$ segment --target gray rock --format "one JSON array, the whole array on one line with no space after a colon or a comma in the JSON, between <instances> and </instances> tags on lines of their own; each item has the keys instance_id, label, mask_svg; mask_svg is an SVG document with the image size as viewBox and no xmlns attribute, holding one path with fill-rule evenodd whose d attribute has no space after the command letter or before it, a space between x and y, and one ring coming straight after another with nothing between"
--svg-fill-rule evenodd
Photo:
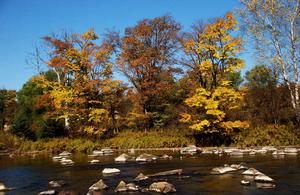
<instances>
[{"instance_id":1,"label":"gray rock","mask_svg":"<svg viewBox=\"0 0 300 195\"><path fill-rule=\"evenodd\" d=\"M136 159L137 162L148 162L152 161L157 160L157 157L155 155L149 154L144 153L144 154L139 155Z\"/></svg>"},{"instance_id":2,"label":"gray rock","mask_svg":"<svg viewBox=\"0 0 300 195\"><path fill-rule=\"evenodd\" d=\"M270 183L274 182L274 180L268 176L267 176L263 174L255 176L254 180L257 182L263 182Z\"/></svg>"},{"instance_id":3,"label":"gray rock","mask_svg":"<svg viewBox=\"0 0 300 195\"><path fill-rule=\"evenodd\" d=\"M150 177L143 175L145 174L141 173L133 180L138 181L140 181L148 179Z\"/></svg>"},{"instance_id":4,"label":"gray rock","mask_svg":"<svg viewBox=\"0 0 300 195\"><path fill-rule=\"evenodd\" d=\"M98 191L107 189L108 187L103 181L101 178L100 180L92 185L89 189L89 190L94 191Z\"/></svg>"},{"instance_id":5,"label":"gray rock","mask_svg":"<svg viewBox=\"0 0 300 195\"><path fill-rule=\"evenodd\" d=\"M48 183L50 187L57 188L57 187L61 187L66 184L65 183L63 180L59 180L57 181L51 181Z\"/></svg>"},{"instance_id":6,"label":"gray rock","mask_svg":"<svg viewBox=\"0 0 300 195\"><path fill-rule=\"evenodd\" d=\"M161 159L167 159L165 160L169 159L169 160L173 159L173 157L166 154L165 154L161 156Z\"/></svg>"},{"instance_id":7,"label":"gray rock","mask_svg":"<svg viewBox=\"0 0 300 195\"><path fill-rule=\"evenodd\" d=\"M243 172L242 174L245 175L251 175L252 176L261 175L263 174L254 168L249 168L249 169Z\"/></svg>"},{"instance_id":8,"label":"gray rock","mask_svg":"<svg viewBox=\"0 0 300 195\"><path fill-rule=\"evenodd\" d=\"M119 162L125 162L134 158L124 153L122 154L114 159L116 160L114 161Z\"/></svg>"},{"instance_id":9,"label":"gray rock","mask_svg":"<svg viewBox=\"0 0 300 195\"><path fill-rule=\"evenodd\" d=\"M123 192L127 191L126 183L124 181L120 181L120 182L117 186L114 191L117 192Z\"/></svg>"},{"instance_id":10,"label":"gray rock","mask_svg":"<svg viewBox=\"0 0 300 195\"><path fill-rule=\"evenodd\" d=\"M230 172L237 171L238 169L233 168L229 166L226 166L222 167L216 167L212 169L211 174L224 174Z\"/></svg>"},{"instance_id":11,"label":"gray rock","mask_svg":"<svg viewBox=\"0 0 300 195\"><path fill-rule=\"evenodd\" d=\"M241 182L241 185L250 185L250 181L245 180L241 180L240 184Z\"/></svg>"},{"instance_id":12,"label":"gray rock","mask_svg":"<svg viewBox=\"0 0 300 195\"><path fill-rule=\"evenodd\" d=\"M52 195L56 194L56 191L54 190L45 190L47 191L43 191L39 193L37 194L39 195Z\"/></svg>"},{"instance_id":13,"label":"gray rock","mask_svg":"<svg viewBox=\"0 0 300 195\"><path fill-rule=\"evenodd\" d=\"M135 183L130 183L126 184L127 191L138 191L139 190L139 186L134 184Z\"/></svg>"},{"instance_id":14,"label":"gray rock","mask_svg":"<svg viewBox=\"0 0 300 195\"><path fill-rule=\"evenodd\" d=\"M9 191L14 189L12 188L8 188L4 183L0 182L0 192Z\"/></svg>"},{"instance_id":15,"label":"gray rock","mask_svg":"<svg viewBox=\"0 0 300 195\"><path fill-rule=\"evenodd\" d=\"M165 193L176 192L176 191L175 187L171 184L167 182L156 182L152 183L149 187L149 191L159 192L161 193Z\"/></svg>"}]
</instances>

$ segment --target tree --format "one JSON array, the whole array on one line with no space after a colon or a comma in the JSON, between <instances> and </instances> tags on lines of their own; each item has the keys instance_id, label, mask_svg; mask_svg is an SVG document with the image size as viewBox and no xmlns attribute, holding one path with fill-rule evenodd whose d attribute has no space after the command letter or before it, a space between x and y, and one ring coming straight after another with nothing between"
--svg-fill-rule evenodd
<instances>
[{"instance_id":1,"label":"tree","mask_svg":"<svg viewBox=\"0 0 300 195\"><path fill-rule=\"evenodd\" d=\"M197 55L198 67L194 70L198 76L198 87L192 91L190 96L184 101L190 108L190 113L183 113L181 121L184 122L191 123L190 128L200 132L209 133L218 132L222 134L230 134L234 129L245 128L249 125L246 121L235 120L233 121L229 119L226 113L235 110L239 107L243 97L242 93L235 88L230 80L230 75L239 71L243 65L243 61L237 57L237 55L241 49L241 39L233 37L229 34L236 28L237 23L232 14L228 12L225 17L216 19L215 22L206 25L202 33L198 34L198 39L196 42L194 39L186 40L184 45L187 53L193 52L193 55Z\"/></svg>"},{"instance_id":2,"label":"tree","mask_svg":"<svg viewBox=\"0 0 300 195\"><path fill-rule=\"evenodd\" d=\"M299 49L300 45L300 0L242 0L241 1L244 6L240 11L240 13L243 19L243 26L246 31L255 44L255 48L259 57L271 64L274 70L280 73L280 77L287 86L289 91L290 101L298 121L300 121L300 112L299 87L299 77L300 55Z\"/></svg>"},{"instance_id":3,"label":"tree","mask_svg":"<svg viewBox=\"0 0 300 195\"><path fill-rule=\"evenodd\" d=\"M13 121L13 119L17 109L16 95L16 91L14 90L12 90L0 89L0 130L5 130L6 128L4 127L7 127L11 125Z\"/></svg>"},{"instance_id":4,"label":"tree","mask_svg":"<svg viewBox=\"0 0 300 195\"><path fill-rule=\"evenodd\" d=\"M47 63L49 69L53 70L56 75L56 80L47 80L44 75L39 75L35 77L35 82L44 89L43 94L50 97L53 101L54 112L50 115L57 119L64 119L66 128L70 130L71 135L79 135L83 134L99 136L111 128L115 128L115 114L116 110L114 109L112 114L110 110L113 107L108 107L106 101L111 101L109 105L117 103L111 99L106 96L112 97L113 91L117 91L124 88L120 81L116 81L112 79L112 64L110 60L113 48L105 39L99 46L96 42L99 38L93 30L89 30L82 34L66 34L61 37L53 36L48 36L43 38L46 43L49 47Z\"/></svg>"},{"instance_id":5,"label":"tree","mask_svg":"<svg viewBox=\"0 0 300 195\"><path fill-rule=\"evenodd\" d=\"M118 50L119 48L117 67L127 78L134 88L135 100L138 101L132 113L132 117L138 117L144 120L146 129L153 127L162 117L161 113L165 111L170 104L169 99L172 94L168 94L175 85L173 74L178 70L173 66L176 64L175 57L178 46L178 33L181 27L171 16L163 16L152 19L145 19L141 21L134 27L126 28L124 37L120 38Z\"/></svg>"}]
</instances>

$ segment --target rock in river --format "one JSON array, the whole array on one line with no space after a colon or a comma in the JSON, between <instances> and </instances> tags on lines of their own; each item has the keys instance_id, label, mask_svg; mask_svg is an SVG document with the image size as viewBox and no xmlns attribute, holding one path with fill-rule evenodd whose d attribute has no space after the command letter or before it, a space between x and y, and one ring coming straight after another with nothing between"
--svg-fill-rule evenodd
<instances>
[{"instance_id":1,"label":"rock in river","mask_svg":"<svg viewBox=\"0 0 300 195\"><path fill-rule=\"evenodd\" d=\"M241 185L250 185L250 181L246 180L241 180L240 184L241 182Z\"/></svg>"},{"instance_id":2,"label":"rock in river","mask_svg":"<svg viewBox=\"0 0 300 195\"><path fill-rule=\"evenodd\" d=\"M211 174L224 174L230 172L237 171L238 169L233 168L229 166L226 166L222 167L216 167L212 169Z\"/></svg>"},{"instance_id":3,"label":"rock in river","mask_svg":"<svg viewBox=\"0 0 300 195\"><path fill-rule=\"evenodd\" d=\"M89 190L94 191L98 191L107 189L108 187L103 181L101 178L100 180L92 185L89 189Z\"/></svg>"},{"instance_id":4,"label":"rock in river","mask_svg":"<svg viewBox=\"0 0 300 195\"><path fill-rule=\"evenodd\" d=\"M47 191L43 191L39 193L37 194L39 195L53 195L57 193L55 190L45 190Z\"/></svg>"},{"instance_id":5,"label":"rock in river","mask_svg":"<svg viewBox=\"0 0 300 195\"><path fill-rule=\"evenodd\" d=\"M59 156L64 157L72 156L71 155L71 153L66 151L63 151L63 152L59 154Z\"/></svg>"},{"instance_id":6,"label":"rock in river","mask_svg":"<svg viewBox=\"0 0 300 195\"><path fill-rule=\"evenodd\" d=\"M4 183L0 182L0 192L7 191L9 191L13 189L14 188L10 188L6 187L6 185Z\"/></svg>"},{"instance_id":7,"label":"rock in river","mask_svg":"<svg viewBox=\"0 0 300 195\"><path fill-rule=\"evenodd\" d=\"M176 192L176 191L175 187L171 184L167 182L156 182L152 183L149 187L149 191L151 191L163 193Z\"/></svg>"},{"instance_id":8,"label":"rock in river","mask_svg":"<svg viewBox=\"0 0 300 195\"><path fill-rule=\"evenodd\" d=\"M249 168L249 169L243 172L242 174L245 175L250 175L253 176L260 175L264 174L260 172L254 168Z\"/></svg>"},{"instance_id":9,"label":"rock in river","mask_svg":"<svg viewBox=\"0 0 300 195\"><path fill-rule=\"evenodd\" d=\"M48 183L50 187L56 188L61 187L66 184L65 183L63 180L59 180L57 181L51 181Z\"/></svg>"},{"instance_id":10,"label":"rock in river","mask_svg":"<svg viewBox=\"0 0 300 195\"><path fill-rule=\"evenodd\" d=\"M136 159L137 162L147 162L157 160L157 157L155 155L149 154L144 153L144 154L139 155Z\"/></svg>"},{"instance_id":11,"label":"rock in river","mask_svg":"<svg viewBox=\"0 0 300 195\"><path fill-rule=\"evenodd\" d=\"M117 192L123 192L127 191L126 183L124 181L120 181L118 185L117 186L114 191Z\"/></svg>"},{"instance_id":12,"label":"rock in river","mask_svg":"<svg viewBox=\"0 0 300 195\"><path fill-rule=\"evenodd\" d=\"M140 181L148 179L150 177L143 175L145 174L141 173L133 180L138 181Z\"/></svg>"},{"instance_id":13,"label":"rock in river","mask_svg":"<svg viewBox=\"0 0 300 195\"><path fill-rule=\"evenodd\" d=\"M254 181L258 182L262 182L271 183L275 181L271 178L263 174L255 176Z\"/></svg>"},{"instance_id":14,"label":"rock in river","mask_svg":"<svg viewBox=\"0 0 300 195\"><path fill-rule=\"evenodd\" d=\"M124 153L122 154L114 159L116 160L114 161L119 162L125 162L131 159L132 159L132 157Z\"/></svg>"},{"instance_id":15,"label":"rock in river","mask_svg":"<svg viewBox=\"0 0 300 195\"><path fill-rule=\"evenodd\" d=\"M120 170L116 168L104 168L102 172L104 174L113 174L120 173Z\"/></svg>"}]
</instances>

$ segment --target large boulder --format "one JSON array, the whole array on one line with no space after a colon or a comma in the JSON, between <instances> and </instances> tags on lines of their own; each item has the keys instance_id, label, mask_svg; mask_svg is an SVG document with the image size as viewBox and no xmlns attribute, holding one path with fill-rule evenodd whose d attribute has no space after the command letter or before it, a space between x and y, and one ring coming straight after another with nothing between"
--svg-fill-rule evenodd
<instances>
[{"instance_id":1,"label":"large boulder","mask_svg":"<svg viewBox=\"0 0 300 195\"><path fill-rule=\"evenodd\" d=\"M161 193L165 193L176 192L176 191L175 187L171 184L167 182L156 182L152 183L149 187L149 191L152 191Z\"/></svg>"},{"instance_id":2,"label":"large boulder","mask_svg":"<svg viewBox=\"0 0 300 195\"><path fill-rule=\"evenodd\" d=\"M100 180L92 185L89 189L89 190L94 191L98 191L107 189L108 187L103 181L101 178Z\"/></svg>"}]
</instances>

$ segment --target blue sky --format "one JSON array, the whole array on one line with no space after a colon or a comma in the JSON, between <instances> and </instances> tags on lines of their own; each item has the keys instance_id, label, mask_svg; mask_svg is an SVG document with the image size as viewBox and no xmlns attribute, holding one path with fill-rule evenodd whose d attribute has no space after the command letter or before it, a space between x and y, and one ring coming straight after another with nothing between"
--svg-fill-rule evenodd
<instances>
[{"instance_id":1,"label":"blue sky","mask_svg":"<svg viewBox=\"0 0 300 195\"><path fill-rule=\"evenodd\" d=\"M121 31L126 27L132 26L141 19L146 18L151 18L167 14L171 15L187 29L195 21L201 19L206 19L221 16L228 11L231 11L240 6L239 0L0 0L0 88L13 89L20 89L29 78L36 73L34 69L30 67L26 64L26 59L29 54L34 51L34 46L40 42L40 38L54 32L58 33L64 30L76 33L81 33L93 27L100 36L107 29L113 29ZM249 66L251 60L247 60ZM243 56L248 59L247 55Z\"/></svg>"}]
</instances>

